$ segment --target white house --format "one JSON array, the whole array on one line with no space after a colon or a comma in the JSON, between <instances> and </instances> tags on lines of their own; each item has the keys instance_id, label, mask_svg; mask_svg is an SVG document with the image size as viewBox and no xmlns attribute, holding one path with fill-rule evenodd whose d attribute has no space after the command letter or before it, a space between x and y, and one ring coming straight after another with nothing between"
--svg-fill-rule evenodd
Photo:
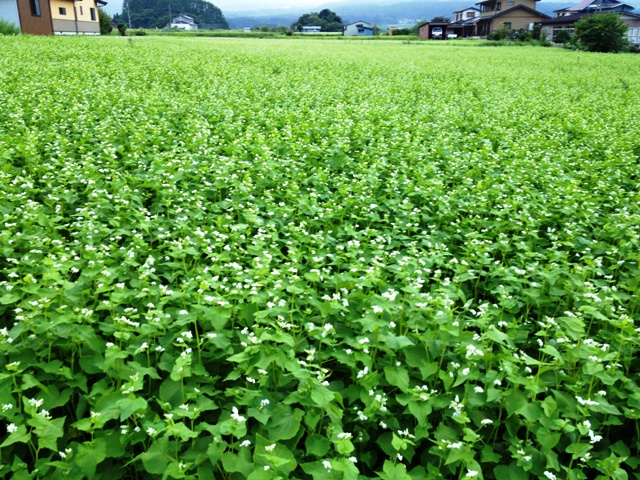
<instances>
[{"instance_id":1,"label":"white house","mask_svg":"<svg viewBox=\"0 0 640 480\"><path fill-rule=\"evenodd\" d=\"M197 30L198 26L195 22L194 18L184 14L181 14L172 18L170 24L170 28L174 28L186 30Z\"/></svg>"},{"instance_id":2,"label":"white house","mask_svg":"<svg viewBox=\"0 0 640 480\"><path fill-rule=\"evenodd\" d=\"M370 23L363 21L358 21L343 26L343 36L374 36L374 27Z\"/></svg>"},{"instance_id":3,"label":"white house","mask_svg":"<svg viewBox=\"0 0 640 480\"><path fill-rule=\"evenodd\" d=\"M302 32L305 33L317 33L321 32L321 26L303 26L302 28Z\"/></svg>"}]
</instances>

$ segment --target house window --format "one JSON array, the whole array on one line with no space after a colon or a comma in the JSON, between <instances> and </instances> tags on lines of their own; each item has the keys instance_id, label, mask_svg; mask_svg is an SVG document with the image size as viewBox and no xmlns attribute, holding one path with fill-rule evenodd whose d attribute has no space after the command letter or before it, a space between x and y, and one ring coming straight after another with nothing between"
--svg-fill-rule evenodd
<instances>
[{"instance_id":1,"label":"house window","mask_svg":"<svg viewBox=\"0 0 640 480\"><path fill-rule=\"evenodd\" d=\"M467 12L466 17L469 18L474 18L475 16L475 12Z\"/></svg>"},{"instance_id":2,"label":"house window","mask_svg":"<svg viewBox=\"0 0 640 480\"><path fill-rule=\"evenodd\" d=\"M510 30L511 30L512 26L512 23L510 22L504 22L503 24L505 29Z\"/></svg>"},{"instance_id":3,"label":"house window","mask_svg":"<svg viewBox=\"0 0 640 480\"><path fill-rule=\"evenodd\" d=\"M90 12L91 18L92 21L96 21L96 13L95 8L90 8Z\"/></svg>"},{"instance_id":4,"label":"house window","mask_svg":"<svg viewBox=\"0 0 640 480\"><path fill-rule=\"evenodd\" d=\"M501 11L502 2L501 4L501 2L497 2L496 5L496 11Z\"/></svg>"},{"instance_id":5,"label":"house window","mask_svg":"<svg viewBox=\"0 0 640 480\"><path fill-rule=\"evenodd\" d=\"M30 4L31 12L32 16L37 16L37 17L41 16L41 13L40 0L30 0Z\"/></svg>"},{"instance_id":6,"label":"house window","mask_svg":"<svg viewBox=\"0 0 640 480\"><path fill-rule=\"evenodd\" d=\"M59 14L62 15L66 15L66 8L64 7L59 7Z\"/></svg>"},{"instance_id":7,"label":"house window","mask_svg":"<svg viewBox=\"0 0 640 480\"><path fill-rule=\"evenodd\" d=\"M514 6L515 4L515 2L513 1L509 1L508 3L507 1L507 6Z\"/></svg>"},{"instance_id":8,"label":"house window","mask_svg":"<svg viewBox=\"0 0 640 480\"><path fill-rule=\"evenodd\" d=\"M79 7L80 11L80 15L83 15L83 7L81 6Z\"/></svg>"}]
</instances>

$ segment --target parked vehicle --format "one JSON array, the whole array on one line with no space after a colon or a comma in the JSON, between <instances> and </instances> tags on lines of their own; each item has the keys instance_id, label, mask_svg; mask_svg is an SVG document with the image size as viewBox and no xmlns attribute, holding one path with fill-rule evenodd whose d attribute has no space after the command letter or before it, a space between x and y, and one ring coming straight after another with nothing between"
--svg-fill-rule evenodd
<instances>
[{"instance_id":1,"label":"parked vehicle","mask_svg":"<svg viewBox=\"0 0 640 480\"><path fill-rule=\"evenodd\" d=\"M441 39L443 36L443 31L441 27L434 27L432 30L432 38L435 39Z\"/></svg>"}]
</instances>

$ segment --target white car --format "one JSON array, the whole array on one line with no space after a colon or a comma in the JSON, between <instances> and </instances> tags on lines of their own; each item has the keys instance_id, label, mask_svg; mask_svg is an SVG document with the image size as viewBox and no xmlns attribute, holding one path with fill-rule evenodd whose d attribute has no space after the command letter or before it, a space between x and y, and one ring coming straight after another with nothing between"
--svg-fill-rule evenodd
<instances>
[{"instance_id":1,"label":"white car","mask_svg":"<svg viewBox=\"0 0 640 480\"><path fill-rule=\"evenodd\" d=\"M458 38L457 34L453 33L447 33L447 39L454 39Z\"/></svg>"},{"instance_id":2,"label":"white car","mask_svg":"<svg viewBox=\"0 0 640 480\"><path fill-rule=\"evenodd\" d=\"M443 35L443 31L441 27L434 27L432 30L432 38L435 39L441 39Z\"/></svg>"}]
</instances>

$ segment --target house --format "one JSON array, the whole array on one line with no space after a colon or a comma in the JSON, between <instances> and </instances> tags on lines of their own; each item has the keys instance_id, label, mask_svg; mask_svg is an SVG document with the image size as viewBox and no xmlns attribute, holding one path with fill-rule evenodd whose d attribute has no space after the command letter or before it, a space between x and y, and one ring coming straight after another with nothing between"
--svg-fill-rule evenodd
<instances>
[{"instance_id":1,"label":"house","mask_svg":"<svg viewBox=\"0 0 640 480\"><path fill-rule=\"evenodd\" d=\"M321 26L303 26L302 28L302 32L305 33L317 33L321 32Z\"/></svg>"},{"instance_id":2,"label":"house","mask_svg":"<svg viewBox=\"0 0 640 480\"><path fill-rule=\"evenodd\" d=\"M618 12L622 13L627 12L633 12L634 7L631 5L619 2L616 0L583 0L583 1L573 6L553 11L555 12L556 18L578 14L606 12Z\"/></svg>"},{"instance_id":3,"label":"house","mask_svg":"<svg viewBox=\"0 0 640 480\"><path fill-rule=\"evenodd\" d=\"M538 0L511 0L507 1L499 0L486 0L475 4L480 7L480 17L477 22L476 35L481 36L487 36L491 33L502 29L511 30L528 30L532 29L534 23L543 21L551 17L536 10L536 4Z\"/></svg>"},{"instance_id":4,"label":"house","mask_svg":"<svg viewBox=\"0 0 640 480\"><path fill-rule=\"evenodd\" d=\"M454 12L454 21L446 28L458 37L463 38L471 37L476 35L476 27L480 17L480 9L474 7L470 7L465 9L459 10Z\"/></svg>"},{"instance_id":5,"label":"house","mask_svg":"<svg viewBox=\"0 0 640 480\"><path fill-rule=\"evenodd\" d=\"M628 28L627 35L630 44L640 45L640 14L633 13L634 7L628 4L622 3L615 0L585 0L574 6L561 9L555 11L556 17L544 20L538 23L541 25L541 37L546 39L552 41L561 30L566 30L571 36L575 31L575 23L588 16L597 14L614 12L618 14L621 21L626 24Z\"/></svg>"},{"instance_id":6,"label":"house","mask_svg":"<svg viewBox=\"0 0 640 480\"><path fill-rule=\"evenodd\" d=\"M374 26L367 22L362 21L358 21L343 26L343 36L374 36Z\"/></svg>"},{"instance_id":7,"label":"house","mask_svg":"<svg viewBox=\"0 0 640 480\"><path fill-rule=\"evenodd\" d=\"M0 0L0 19L10 22L18 26L24 34L40 35L63 34L77 34L100 35L100 29L98 15L98 7L106 5L104 0Z\"/></svg>"},{"instance_id":8,"label":"house","mask_svg":"<svg viewBox=\"0 0 640 480\"><path fill-rule=\"evenodd\" d=\"M173 17L170 22L169 28L173 29L173 28L185 30L197 30L198 26L195 21L193 17L183 14Z\"/></svg>"},{"instance_id":9,"label":"house","mask_svg":"<svg viewBox=\"0 0 640 480\"><path fill-rule=\"evenodd\" d=\"M70 0L49 0L51 10L52 28L54 34L79 34L100 35L100 30L97 3L91 0L86 3L82 0L78 1ZM100 5L107 4L100 1Z\"/></svg>"}]
</instances>

